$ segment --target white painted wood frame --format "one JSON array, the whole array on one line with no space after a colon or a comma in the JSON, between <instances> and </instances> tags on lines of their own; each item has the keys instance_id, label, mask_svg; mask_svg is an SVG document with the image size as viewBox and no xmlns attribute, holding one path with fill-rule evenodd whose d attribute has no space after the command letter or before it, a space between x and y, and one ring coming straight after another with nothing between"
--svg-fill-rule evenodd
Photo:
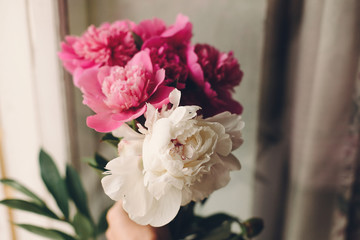
<instances>
[{"instance_id":1,"label":"white painted wood frame","mask_svg":"<svg viewBox=\"0 0 360 240\"><path fill-rule=\"evenodd\" d=\"M65 162L70 158L67 118L62 68L57 56L60 41L59 32L58 1L40 0L14 0L10 1L0 0L0 29L2 34L0 40L0 127L2 133L0 137L2 141L0 154L1 162L1 176L15 179L23 183L49 202L51 206L55 206L53 199L48 195L40 178L38 162L38 153L41 146L51 154L64 175ZM9 219L8 211L4 206L0 206L0 240L17 239L46 239L17 228L13 234L10 230L9 220L19 223L30 223L50 227L55 227L53 223L33 214L14 211L14 219ZM7 192L6 196L2 185L0 185L0 199L19 196L14 192Z\"/></svg>"}]
</instances>

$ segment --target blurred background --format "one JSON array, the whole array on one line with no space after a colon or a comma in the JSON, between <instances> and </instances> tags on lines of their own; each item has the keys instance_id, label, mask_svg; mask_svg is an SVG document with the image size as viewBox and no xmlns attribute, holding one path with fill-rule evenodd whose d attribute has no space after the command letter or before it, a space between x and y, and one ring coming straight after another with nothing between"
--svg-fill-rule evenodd
<instances>
[{"instance_id":1,"label":"blurred background","mask_svg":"<svg viewBox=\"0 0 360 240\"><path fill-rule=\"evenodd\" d=\"M65 35L81 35L91 23L97 26L104 22L111 22L121 19L129 19L137 23L144 19L156 17L163 19L167 24L172 24L179 12L188 16L193 25L193 43L207 43L225 52L233 51L244 73L243 82L236 88L235 97L244 106L243 119L246 125L244 131L244 145L235 152L242 165L241 171L232 173L232 179L227 187L214 193L203 208L196 209L201 214L207 215L216 212L223 211L244 219L254 216L263 217L266 227L257 240L337 239L350 240L360 239L359 231L360 215L359 205L360 193L359 123L360 119L359 56L360 2L356 0L222 0L187 0L177 1L155 0L53 0L0 0L0 24L2 34L0 44L0 176L19 180L55 206L53 199L48 195L41 181L38 164L38 152L41 146L52 155L63 173L65 165L68 161L78 169L89 193L91 207L95 210L112 202L102 192L98 175L81 160L86 157L92 157L96 149L109 155L107 148L100 143L100 135L85 126L85 119L92 112L83 105L80 91L73 87L71 78L63 69L57 55ZM52 228L58 224L30 214L10 210L0 205L0 238L6 240L39 239L41 238L14 227L9 222L38 223ZM15 192L0 185L0 199L18 196Z\"/></svg>"}]
</instances>

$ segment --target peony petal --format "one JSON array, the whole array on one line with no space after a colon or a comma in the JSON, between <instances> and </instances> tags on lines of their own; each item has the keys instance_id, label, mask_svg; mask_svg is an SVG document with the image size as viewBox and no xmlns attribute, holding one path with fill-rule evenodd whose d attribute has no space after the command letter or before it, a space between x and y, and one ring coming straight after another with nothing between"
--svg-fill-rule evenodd
<instances>
[{"instance_id":1,"label":"peony petal","mask_svg":"<svg viewBox=\"0 0 360 240\"><path fill-rule=\"evenodd\" d=\"M107 77L112 74L111 73L113 68L119 68L118 66L112 67L108 66L104 66L100 68L99 68L97 76L99 84L100 85L102 85L106 77Z\"/></svg>"},{"instance_id":2,"label":"peony petal","mask_svg":"<svg viewBox=\"0 0 360 240\"><path fill-rule=\"evenodd\" d=\"M208 121L221 123L225 128L227 133L228 132L236 130L240 130L244 127L244 123L241 119L241 117L240 115L232 114L229 112L223 112L211 117L210 117L206 119Z\"/></svg>"},{"instance_id":3,"label":"peony petal","mask_svg":"<svg viewBox=\"0 0 360 240\"><path fill-rule=\"evenodd\" d=\"M76 59L77 57L73 48L72 49L72 44L77 41L77 38L72 36L67 36L64 43L63 41L61 44L61 50L63 51L58 52L58 57L63 61L63 65L67 71L69 71L72 75L77 65L72 63L72 59Z\"/></svg>"},{"instance_id":4,"label":"peony petal","mask_svg":"<svg viewBox=\"0 0 360 240\"><path fill-rule=\"evenodd\" d=\"M148 99L148 103L152 104L155 108L160 108L165 104L169 103L169 94L175 89L172 87L164 86L160 86L156 92Z\"/></svg>"},{"instance_id":5,"label":"peony petal","mask_svg":"<svg viewBox=\"0 0 360 240\"><path fill-rule=\"evenodd\" d=\"M149 52L146 50L142 50L133 56L133 58L126 64L129 66L140 66L146 69L148 72L153 73L153 66L150 57Z\"/></svg>"},{"instance_id":6,"label":"peony petal","mask_svg":"<svg viewBox=\"0 0 360 240\"><path fill-rule=\"evenodd\" d=\"M112 200L116 201L122 197L123 195L122 191L119 190L121 190L121 186L125 183L124 179L120 178L117 175L111 174L102 178L101 182L104 190L105 194L109 196ZM116 159L112 160L113 161Z\"/></svg>"},{"instance_id":7,"label":"peony petal","mask_svg":"<svg viewBox=\"0 0 360 240\"><path fill-rule=\"evenodd\" d=\"M152 127L152 132L156 134L150 134L145 136L143 147L143 153L145 153L143 157L144 170L149 171L154 170L155 172L164 170L164 166L162 164L160 155L166 147L171 140L171 124L168 118L163 118L156 121ZM155 158L159 161L154 161Z\"/></svg>"},{"instance_id":8,"label":"peony petal","mask_svg":"<svg viewBox=\"0 0 360 240\"><path fill-rule=\"evenodd\" d=\"M152 203L154 200L153 198L144 185L142 178L142 172L137 172L137 174L132 176L127 182L127 190L123 197L123 205L124 209L129 215L131 219L137 218L141 218L147 215L151 211Z\"/></svg>"},{"instance_id":9,"label":"peony petal","mask_svg":"<svg viewBox=\"0 0 360 240\"><path fill-rule=\"evenodd\" d=\"M136 25L134 22L127 19L126 20L116 21L113 23L112 24L108 23L103 23L101 27L99 28L103 27L104 24L108 25L106 26L111 26L111 28L116 30L117 29L125 29L129 30L133 29Z\"/></svg>"},{"instance_id":10,"label":"peony petal","mask_svg":"<svg viewBox=\"0 0 360 240\"><path fill-rule=\"evenodd\" d=\"M106 167L111 175L107 175L102 179L102 183L105 193L114 200L122 200L124 210L128 213L130 218L139 224L145 225L149 224L155 226L162 226L174 219L179 210L181 201L181 191L174 188L169 188L165 196L157 200L152 196L144 185L142 164L141 160L141 151L128 151L127 148L132 148L137 149L142 142L143 141L131 141L128 143L124 143L124 148L120 148L126 151L120 151L121 156L109 162ZM136 153L140 154L138 157Z\"/></svg>"},{"instance_id":11,"label":"peony petal","mask_svg":"<svg viewBox=\"0 0 360 240\"><path fill-rule=\"evenodd\" d=\"M179 211L181 203L181 191L175 188L172 188L167 191L167 195L154 203L152 207L154 213L149 213L154 215L149 223L149 224L154 227L159 227L163 226L167 224L174 219Z\"/></svg>"},{"instance_id":12,"label":"peony petal","mask_svg":"<svg viewBox=\"0 0 360 240\"><path fill-rule=\"evenodd\" d=\"M180 179L172 175L171 171L163 172L164 173L156 172L155 174L149 171L146 171L144 176L144 180L145 184L146 185L148 190L155 199L158 200L162 198L162 197L166 197L168 193L168 189L172 188L174 187L180 191L183 188L184 184L183 180ZM181 161L171 161L172 164L177 164L178 166L178 171L182 169L183 165ZM165 166L165 169L168 170L168 166Z\"/></svg>"},{"instance_id":13,"label":"peony petal","mask_svg":"<svg viewBox=\"0 0 360 240\"><path fill-rule=\"evenodd\" d=\"M192 36L192 25L187 16L180 14L178 14L175 24L169 27L161 36L161 37L166 38L174 38L173 40L177 42L188 42Z\"/></svg>"},{"instance_id":14,"label":"peony petal","mask_svg":"<svg viewBox=\"0 0 360 240\"><path fill-rule=\"evenodd\" d=\"M226 167L230 170L232 171L235 170L239 170L241 169L241 165L239 161L233 154L229 154L228 156L221 157L221 158L224 163L225 167Z\"/></svg>"},{"instance_id":15,"label":"peony petal","mask_svg":"<svg viewBox=\"0 0 360 240\"><path fill-rule=\"evenodd\" d=\"M221 155L221 156L225 156L229 155L229 154L232 150L232 142L229 136L230 135L225 135L227 136L222 139L219 139L217 143L215 148L215 152Z\"/></svg>"},{"instance_id":16,"label":"peony petal","mask_svg":"<svg viewBox=\"0 0 360 240\"><path fill-rule=\"evenodd\" d=\"M143 103L143 104L136 108L132 108L122 112L112 114L112 120L124 122L130 121L139 117L146 111L146 104Z\"/></svg>"},{"instance_id":17,"label":"peony petal","mask_svg":"<svg viewBox=\"0 0 360 240\"><path fill-rule=\"evenodd\" d=\"M154 36L156 37L153 37L144 42L141 48L143 50L154 48L159 49L162 45L166 43L166 41L159 36Z\"/></svg>"},{"instance_id":18,"label":"peony petal","mask_svg":"<svg viewBox=\"0 0 360 240\"><path fill-rule=\"evenodd\" d=\"M99 64L95 64L92 62L83 60L81 64L80 64L75 63L76 67L73 72L72 71L73 77L74 85L79 88L80 88L79 83L78 84L80 75L81 76L85 69L95 68L94 69L101 67L100 66ZM68 63L64 62L64 65ZM71 64L73 64L72 62Z\"/></svg>"},{"instance_id":19,"label":"peony petal","mask_svg":"<svg viewBox=\"0 0 360 240\"><path fill-rule=\"evenodd\" d=\"M119 127L124 123L122 122L111 119L111 114L110 112L106 112L104 113L98 113L98 114L87 117L87 124L89 127L94 129L99 132L110 132Z\"/></svg>"},{"instance_id":20,"label":"peony petal","mask_svg":"<svg viewBox=\"0 0 360 240\"><path fill-rule=\"evenodd\" d=\"M134 181L128 183L131 188L123 198L123 206L124 210L128 213L130 218L134 221L142 225L146 225L150 223L146 221L147 215L151 212L153 207L152 204L154 200L155 200L147 190L143 184L143 182L140 182L139 179L133 179Z\"/></svg>"},{"instance_id":21,"label":"peony petal","mask_svg":"<svg viewBox=\"0 0 360 240\"><path fill-rule=\"evenodd\" d=\"M203 200L203 199L208 197L210 194L216 190L226 186L230 180L230 178L229 169L227 168L216 154L215 154L211 157L216 158L217 158L218 163L214 164L210 169L210 172L206 174L197 182L192 186L192 200L194 201L198 201Z\"/></svg>"},{"instance_id":22,"label":"peony petal","mask_svg":"<svg viewBox=\"0 0 360 240\"><path fill-rule=\"evenodd\" d=\"M121 200L123 201L123 206L125 211L128 212L130 217L139 216L143 216L150 211L149 207L151 206L152 198L146 189L143 183L143 178L141 166L141 156L122 156L112 160L108 163L106 167L112 175L105 176L102 180L102 183L105 193L111 198L116 201Z\"/></svg>"},{"instance_id":23,"label":"peony petal","mask_svg":"<svg viewBox=\"0 0 360 240\"><path fill-rule=\"evenodd\" d=\"M165 70L163 69L159 69L156 73L154 78L153 79L149 84L147 88L148 97L154 94L158 89L159 86L164 82L165 78Z\"/></svg>"},{"instance_id":24,"label":"peony petal","mask_svg":"<svg viewBox=\"0 0 360 240\"><path fill-rule=\"evenodd\" d=\"M79 87L83 94L83 99L84 97L83 103L90 107L93 111L98 113L100 112L104 112L108 110L108 108L104 103L103 101L105 97L101 90L101 87L98 81L97 75L98 73L98 69L96 68L92 68L85 70L78 74L77 73L78 77L77 82Z\"/></svg>"},{"instance_id":25,"label":"peony petal","mask_svg":"<svg viewBox=\"0 0 360 240\"><path fill-rule=\"evenodd\" d=\"M126 158L126 156L121 156L108 162L106 168L109 174L102 178L102 185L106 194L111 198L116 201L121 200L128 187L126 184L128 184L127 181L130 180L132 176L136 176L139 170L141 172L138 168L137 159L133 159L137 156L131 156L131 158ZM141 157L137 157L138 159Z\"/></svg>"},{"instance_id":26,"label":"peony petal","mask_svg":"<svg viewBox=\"0 0 360 240\"><path fill-rule=\"evenodd\" d=\"M153 123L153 122L157 120L156 115L157 117L157 109L152 105L148 103L147 104L147 109L145 113L144 112L144 116L146 119L144 126L148 129L151 130ZM139 128L139 131L144 134L148 133L147 132L147 130L143 131L145 129L143 128Z\"/></svg>"},{"instance_id":27,"label":"peony petal","mask_svg":"<svg viewBox=\"0 0 360 240\"><path fill-rule=\"evenodd\" d=\"M102 95L101 87L98 81L98 78L97 78L99 70L98 68L92 68L85 70L81 70L79 69L77 73L78 77L78 82L79 86L86 94L90 94L95 96L100 95Z\"/></svg>"},{"instance_id":28,"label":"peony petal","mask_svg":"<svg viewBox=\"0 0 360 240\"><path fill-rule=\"evenodd\" d=\"M134 217L136 216L130 216L132 220L139 224L144 225L150 225L154 227L160 227L165 225L175 218L180 208L181 198L181 192L176 189L169 189L168 195L165 197L158 200L153 199L152 204L148 211L146 215L142 216Z\"/></svg>"},{"instance_id":29,"label":"peony petal","mask_svg":"<svg viewBox=\"0 0 360 240\"><path fill-rule=\"evenodd\" d=\"M243 111L243 107L240 103L233 99L229 97L228 99L223 98L226 103L225 108L221 111L230 111L232 113L240 115Z\"/></svg>"},{"instance_id":30,"label":"peony petal","mask_svg":"<svg viewBox=\"0 0 360 240\"><path fill-rule=\"evenodd\" d=\"M197 111L201 108L197 106L182 106L177 108L171 113L171 114L169 117L173 124L176 124L182 121L186 121L192 119L197 116Z\"/></svg>"},{"instance_id":31,"label":"peony petal","mask_svg":"<svg viewBox=\"0 0 360 240\"><path fill-rule=\"evenodd\" d=\"M170 93L169 98L169 100L172 105L173 105L172 108L174 109L178 107L180 102L181 96L181 92L179 90L175 89Z\"/></svg>"},{"instance_id":32,"label":"peony petal","mask_svg":"<svg viewBox=\"0 0 360 240\"><path fill-rule=\"evenodd\" d=\"M141 21L138 25L134 27L133 31L138 35L141 37L144 42L150 38L157 36L160 36L166 29L166 25L164 21L160 19L156 18L153 19Z\"/></svg>"},{"instance_id":33,"label":"peony petal","mask_svg":"<svg viewBox=\"0 0 360 240\"><path fill-rule=\"evenodd\" d=\"M198 57L194 51L194 47L192 46L193 47L189 47L187 53L187 62L190 72L191 79L199 86L202 87L204 84L204 74L202 69L199 63L197 63L198 59Z\"/></svg>"},{"instance_id":34,"label":"peony petal","mask_svg":"<svg viewBox=\"0 0 360 240\"><path fill-rule=\"evenodd\" d=\"M118 152L120 156L124 156L125 157L129 156L130 159L134 158L133 157L133 156L137 156L141 158L142 160L142 149L143 139L132 139L134 140L123 139L118 145ZM142 164L140 162L138 167L142 167L140 168L143 169Z\"/></svg>"},{"instance_id":35,"label":"peony petal","mask_svg":"<svg viewBox=\"0 0 360 240\"><path fill-rule=\"evenodd\" d=\"M161 83L163 83L163 82L165 78L165 71L164 69L160 69L156 72L155 76L154 80L155 80L154 82L156 83L156 87L154 89L152 93L153 93L157 90Z\"/></svg>"},{"instance_id":36,"label":"peony petal","mask_svg":"<svg viewBox=\"0 0 360 240\"><path fill-rule=\"evenodd\" d=\"M211 117L206 119L206 121L215 122L217 122L221 124L225 127L225 131L230 135L232 143L232 151L236 149L241 146L243 142L241 130L244 128L245 124L241 119L241 115L232 114L229 112L224 112Z\"/></svg>"},{"instance_id":37,"label":"peony petal","mask_svg":"<svg viewBox=\"0 0 360 240\"><path fill-rule=\"evenodd\" d=\"M126 124L122 124L120 127L112 131L112 133L115 137L124 138L128 140L143 139L144 137L144 135L138 133L129 126Z\"/></svg>"},{"instance_id":38,"label":"peony petal","mask_svg":"<svg viewBox=\"0 0 360 240\"><path fill-rule=\"evenodd\" d=\"M84 69L77 67L79 68L74 69L73 73L72 71L73 77L73 81L75 86L79 88L80 88L79 81L79 79L84 71ZM65 63L64 64L65 66Z\"/></svg>"}]
</instances>

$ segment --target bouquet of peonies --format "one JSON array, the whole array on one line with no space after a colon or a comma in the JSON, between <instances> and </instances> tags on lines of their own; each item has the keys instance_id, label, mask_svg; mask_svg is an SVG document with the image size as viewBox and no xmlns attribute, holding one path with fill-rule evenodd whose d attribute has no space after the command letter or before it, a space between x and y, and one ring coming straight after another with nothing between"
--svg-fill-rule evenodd
<instances>
[{"instance_id":1,"label":"bouquet of peonies","mask_svg":"<svg viewBox=\"0 0 360 240\"><path fill-rule=\"evenodd\" d=\"M94 115L87 117L87 125L99 132L106 133L102 139L112 141L117 148L118 157L109 161L103 159L95 161L91 165L104 170L105 175L101 180L105 193L113 200L122 202L123 207L133 221L142 225L160 226L169 225L173 239L247 239L257 234L263 225L260 219L253 219L243 222L232 216L221 213L208 217L201 217L194 214L195 201L203 204L212 192L227 185L230 179L229 171L240 170L240 162L231 152L240 147L243 141L241 133L244 124L241 119L242 105L231 97L235 87L240 83L243 75L237 60L232 52L224 53L207 44L192 44L192 24L186 16L179 14L174 24L168 26L161 20L156 18L143 21L137 24L128 20L105 23L98 27L90 26L81 37L68 36L62 44L59 56L65 68L72 74L74 85L79 88L83 95L83 103L93 110ZM232 232L231 225L236 222L242 231L238 233Z\"/></svg>"}]
</instances>

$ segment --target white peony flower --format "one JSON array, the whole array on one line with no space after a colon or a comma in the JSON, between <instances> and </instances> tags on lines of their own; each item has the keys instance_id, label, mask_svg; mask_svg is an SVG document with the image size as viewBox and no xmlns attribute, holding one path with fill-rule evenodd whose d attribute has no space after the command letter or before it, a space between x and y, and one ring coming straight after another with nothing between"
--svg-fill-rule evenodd
<instances>
[{"instance_id":1,"label":"white peony flower","mask_svg":"<svg viewBox=\"0 0 360 240\"><path fill-rule=\"evenodd\" d=\"M109 174L103 178L102 183L106 194L115 200L122 200L124 209L129 213L130 218L139 224L157 226L162 226L170 222L178 213L180 206L185 205L192 201L202 200L210 195L214 191L226 185L230 181L229 170L240 170L240 162L230 153L242 144L241 131L244 125L239 116L226 112L204 120L196 114L200 107L194 106L178 106L181 92L174 90L170 96L170 101L174 106L170 109L163 108L159 113L151 104L147 107L145 127L139 126L140 133L136 133L124 124L121 128L113 132L114 135L124 137L119 146L119 157L110 161L106 167Z\"/></svg>"}]
</instances>

